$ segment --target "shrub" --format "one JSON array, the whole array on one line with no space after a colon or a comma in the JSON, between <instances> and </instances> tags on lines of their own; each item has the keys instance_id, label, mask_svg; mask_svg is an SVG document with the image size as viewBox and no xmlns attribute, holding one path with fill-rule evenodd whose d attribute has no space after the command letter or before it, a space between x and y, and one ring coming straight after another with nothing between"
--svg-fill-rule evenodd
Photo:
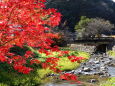
<instances>
[{"instance_id":1,"label":"shrub","mask_svg":"<svg viewBox=\"0 0 115 86\"><path fill-rule=\"evenodd\" d=\"M1 83L0 84L0 86L33 86L38 85L42 83L47 79L46 75L50 73L52 73L54 72L48 69L43 69L37 68L39 69L35 69L37 70L27 75L21 74L19 74L15 72L11 72L3 71L5 72L0 72L0 82L3 82Z\"/></svg>"}]
</instances>

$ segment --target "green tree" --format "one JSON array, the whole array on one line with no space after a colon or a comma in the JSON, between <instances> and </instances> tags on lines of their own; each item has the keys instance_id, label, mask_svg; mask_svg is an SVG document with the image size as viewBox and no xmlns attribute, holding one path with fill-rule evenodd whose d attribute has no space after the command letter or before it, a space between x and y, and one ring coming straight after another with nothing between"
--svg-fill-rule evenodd
<instances>
[{"instance_id":1,"label":"green tree","mask_svg":"<svg viewBox=\"0 0 115 86\"><path fill-rule=\"evenodd\" d=\"M82 16L81 19L75 27L75 30L77 30L77 37L93 37L98 36L98 37L102 34L111 34L111 29L114 28L114 25L110 23L110 21L99 18L90 18L90 19L86 17Z\"/></svg>"},{"instance_id":2,"label":"green tree","mask_svg":"<svg viewBox=\"0 0 115 86\"><path fill-rule=\"evenodd\" d=\"M83 32L85 31L85 28L92 19L88 18L85 16L81 16L80 21L76 24L74 29L77 31L77 36L78 38L83 36Z\"/></svg>"},{"instance_id":3,"label":"green tree","mask_svg":"<svg viewBox=\"0 0 115 86\"><path fill-rule=\"evenodd\" d=\"M103 34L106 35L110 35L112 30L114 27L114 25L109 22L111 21L99 18L92 18L90 22L87 23L89 24L87 24L83 33L83 36L86 37L96 36L99 37Z\"/></svg>"},{"instance_id":4,"label":"green tree","mask_svg":"<svg viewBox=\"0 0 115 86\"><path fill-rule=\"evenodd\" d=\"M84 28L88 23L89 21L90 23L91 19L86 17L87 16L81 16L81 18L77 25L75 25L75 30L80 30Z\"/></svg>"}]
</instances>

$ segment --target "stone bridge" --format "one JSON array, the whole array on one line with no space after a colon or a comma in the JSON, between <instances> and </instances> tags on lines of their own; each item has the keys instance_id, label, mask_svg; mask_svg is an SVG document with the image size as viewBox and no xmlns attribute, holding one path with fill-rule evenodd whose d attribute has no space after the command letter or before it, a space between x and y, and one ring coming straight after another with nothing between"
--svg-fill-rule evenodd
<instances>
[{"instance_id":1,"label":"stone bridge","mask_svg":"<svg viewBox=\"0 0 115 86\"><path fill-rule=\"evenodd\" d=\"M72 43L67 45L71 47L69 48L76 49L82 51L89 52L87 53L100 52L104 52L104 54L107 50L111 50L115 51L115 38L113 37L97 37L93 38L81 38L77 39Z\"/></svg>"}]
</instances>

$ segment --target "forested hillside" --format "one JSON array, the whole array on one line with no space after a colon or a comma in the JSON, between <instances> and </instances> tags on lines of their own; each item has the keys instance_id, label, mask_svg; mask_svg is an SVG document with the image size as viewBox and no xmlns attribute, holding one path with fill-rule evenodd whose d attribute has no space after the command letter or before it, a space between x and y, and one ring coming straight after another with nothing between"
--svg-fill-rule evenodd
<instances>
[{"instance_id":1,"label":"forested hillside","mask_svg":"<svg viewBox=\"0 0 115 86\"><path fill-rule=\"evenodd\" d=\"M75 28L74 27L76 23L77 22L78 22L81 16L85 16L91 18L99 17L100 18L105 18L103 19L108 20L112 23L115 24L115 3L111 0L47 0L46 6L47 4L48 8L57 8L62 14L63 15L62 22L67 21L67 25L71 28Z\"/></svg>"}]
</instances>

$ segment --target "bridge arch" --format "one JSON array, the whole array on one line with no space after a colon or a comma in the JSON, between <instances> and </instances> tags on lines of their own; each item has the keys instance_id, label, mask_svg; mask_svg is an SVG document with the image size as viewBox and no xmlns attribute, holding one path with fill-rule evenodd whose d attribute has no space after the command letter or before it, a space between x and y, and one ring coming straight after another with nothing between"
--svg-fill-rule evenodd
<instances>
[{"instance_id":1,"label":"bridge arch","mask_svg":"<svg viewBox=\"0 0 115 86\"><path fill-rule=\"evenodd\" d=\"M108 49L108 44L100 44L96 46L95 49L95 53L106 53L106 52Z\"/></svg>"}]
</instances>

